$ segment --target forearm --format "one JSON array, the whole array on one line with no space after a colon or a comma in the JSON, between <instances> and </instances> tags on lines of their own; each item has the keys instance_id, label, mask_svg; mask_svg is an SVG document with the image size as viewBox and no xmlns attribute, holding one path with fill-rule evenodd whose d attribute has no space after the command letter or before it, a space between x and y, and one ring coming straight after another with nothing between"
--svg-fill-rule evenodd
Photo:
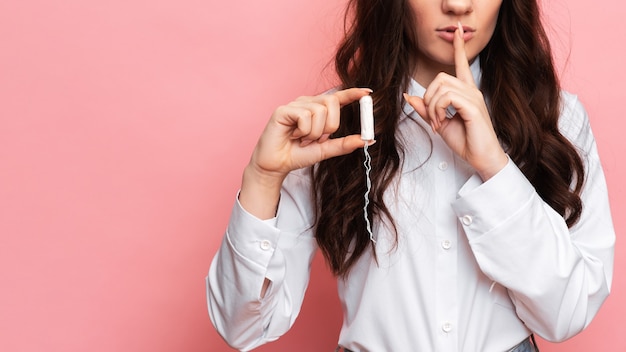
<instances>
[{"instance_id":1,"label":"forearm","mask_svg":"<svg viewBox=\"0 0 626 352\"><path fill-rule=\"evenodd\" d=\"M591 174L590 180L597 189L587 193L585 199L585 213L579 224L569 230L561 216L548 206L538 195L519 171L509 165L503 174L497 175L492 181L499 184L484 184L465 194L453 205L460 218L470 213L472 221L462 222L474 255L482 271L495 282L507 288L518 315L528 327L546 339L558 341L571 337L587 326L596 313L609 292L612 272L614 233L601 173L595 176Z\"/></svg>"},{"instance_id":2,"label":"forearm","mask_svg":"<svg viewBox=\"0 0 626 352\"><path fill-rule=\"evenodd\" d=\"M295 175L286 179L287 189L282 197L277 217L269 220L261 220L245 210L239 201L235 204L224 239L212 263L207 280L207 299L212 322L218 331L231 346L243 349L247 349L276 339L290 328L299 312L309 277L310 265L317 248L315 240L312 235L309 216L310 200L307 181Z\"/></svg>"},{"instance_id":3,"label":"forearm","mask_svg":"<svg viewBox=\"0 0 626 352\"><path fill-rule=\"evenodd\" d=\"M591 248L585 243L577 242L575 236L570 234L562 223L562 218L544 205L530 205L499 226L469 242L483 272L494 281L507 288L519 317L532 330L544 338L553 341L561 341L571 337L583 330L591 321L609 293L609 288L612 259L612 244L610 230L598 228L598 236L595 248Z\"/></svg>"},{"instance_id":4,"label":"forearm","mask_svg":"<svg viewBox=\"0 0 626 352\"><path fill-rule=\"evenodd\" d=\"M249 164L245 169L242 178L242 184L239 196L239 201L242 207L248 212L258 218L263 220L275 217L280 196L280 192L284 178L279 176L271 176L259 171L253 164Z\"/></svg>"},{"instance_id":5,"label":"forearm","mask_svg":"<svg viewBox=\"0 0 626 352\"><path fill-rule=\"evenodd\" d=\"M225 237L223 244L213 260L209 273L206 279L207 300L209 315L213 324L218 332L231 347L246 350L256 347L262 343L261 339L263 335L264 325L262 313L262 302L259 296L262 283L265 278L264 268L239 256L232 248Z\"/></svg>"}]
</instances>

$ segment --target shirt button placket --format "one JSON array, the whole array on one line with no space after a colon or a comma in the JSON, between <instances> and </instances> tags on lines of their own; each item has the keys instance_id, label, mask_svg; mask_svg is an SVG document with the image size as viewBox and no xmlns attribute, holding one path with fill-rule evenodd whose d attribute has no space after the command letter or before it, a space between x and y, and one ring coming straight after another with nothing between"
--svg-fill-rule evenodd
<instances>
[{"instance_id":1,"label":"shirt button placket","mask_svg":"<svg viewBox=\"0 0 626 352\"><path fill-rule=\"evenodd\" d=\"M456 332L451 323L458 319L458 299L457 294L458 274L458 255L456 245L458 241L458 225L454 220L456 216L450 204L457 198L457 181L458 175L453 154L441 138L433 138L433 165L432 174L434 186L433 193L438 194L434 202L435 218L435 227L434 232L438 242L432 243L441 248L436 255L436 263L437 277L435 284L436 297L435 302L436 319L439 323L432 327L438 330L435 350L446 351L452 351L458 346Z\"/></svg>"}]
</instances>

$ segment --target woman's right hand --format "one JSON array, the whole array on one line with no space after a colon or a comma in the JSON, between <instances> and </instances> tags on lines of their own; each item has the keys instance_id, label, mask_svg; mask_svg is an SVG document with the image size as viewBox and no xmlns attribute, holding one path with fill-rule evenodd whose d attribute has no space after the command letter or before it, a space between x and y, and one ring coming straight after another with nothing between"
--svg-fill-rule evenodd
<instances>
[{"instance_id":1,"label":"woman's right hand","mask_svg":"<svg viewBox=\"0 0 626 352\"><path fill-rule=\"evenodd\" d=\"M265 219L274 217L282 183L287 174L293 170L310 166L323 160L350 153L366 144L358 134L330 140L329 136L337 130L340 120L340 107L353 102L370 93L371 90L364 88L352 88L332 93L309 97L301 97L286 105L278 107L272 115L257 144L248 165L245 169L239 199L242 206L250 213L260 218Z\"/></svg>"}]
</instances>

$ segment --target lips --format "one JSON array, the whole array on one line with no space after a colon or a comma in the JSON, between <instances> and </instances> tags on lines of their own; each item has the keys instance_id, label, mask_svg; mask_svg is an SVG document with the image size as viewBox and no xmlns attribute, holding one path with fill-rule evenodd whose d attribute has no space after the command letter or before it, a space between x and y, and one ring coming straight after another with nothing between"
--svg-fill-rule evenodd
<instances>
[{"instance_id":1,"label":"lips","mask_svg":"<svg viewBox=\"0 0 626 352\"><path fill-rule=\"evenodd\" d=\"M453 42L455 33L458 27L453 25L444 27L438 28L437 27L436 31L441 38L451 43ZM465 41L470 40L474 36L475 30L471 27L467 26L463 26L464 35L463 36Z\"/></svg>"},{"instance_id":2,"label":"lips","mask_svg":"<svg viewBox=\"0 0 626 352\"><path fill-rule=\"evenodd\" d=\"M450 26L439 28L436 30L439 31L454 32L458 27L456 26L458 25L450 25ZM466 32L473 32L476 30L471 27L467 26L462 26L465 33Z\"/></svg>"}]
</instances>

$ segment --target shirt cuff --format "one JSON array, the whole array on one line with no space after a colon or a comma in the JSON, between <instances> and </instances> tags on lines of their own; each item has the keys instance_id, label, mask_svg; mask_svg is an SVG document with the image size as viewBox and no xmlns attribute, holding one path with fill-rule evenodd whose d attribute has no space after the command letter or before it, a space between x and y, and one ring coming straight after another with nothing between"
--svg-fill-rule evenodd
<instances>
[{"instance_id":1,"label":"shirt cuff","mask_svg":"<svg viewBox=\"0 0 626 352\"><path fill-rule=\"evenodd\" d=\"M478 175L473 175L458 192L458 199L452 203L452 207L467 235L470 241L498 227L524 208L525 204L531 201L535 193L535 189L518 167L509 159L507 165L495 175L483 183Z\"/></svg>"},{"instance_id":2,"label":"shirt cuff","mask_svg":"<svg viewBox=\"0 0 626 352\"><path fill-rule=\"evenodd\" d=\"M277 246L280 234L280 230L276 227L277 221L277 217L266 220L262 220L247 212L241 205L238 198L238 196L232 211L226 235L231 246L239 255L263 267L267 267L274 252Z\"/></svg>"}]
</instances>

